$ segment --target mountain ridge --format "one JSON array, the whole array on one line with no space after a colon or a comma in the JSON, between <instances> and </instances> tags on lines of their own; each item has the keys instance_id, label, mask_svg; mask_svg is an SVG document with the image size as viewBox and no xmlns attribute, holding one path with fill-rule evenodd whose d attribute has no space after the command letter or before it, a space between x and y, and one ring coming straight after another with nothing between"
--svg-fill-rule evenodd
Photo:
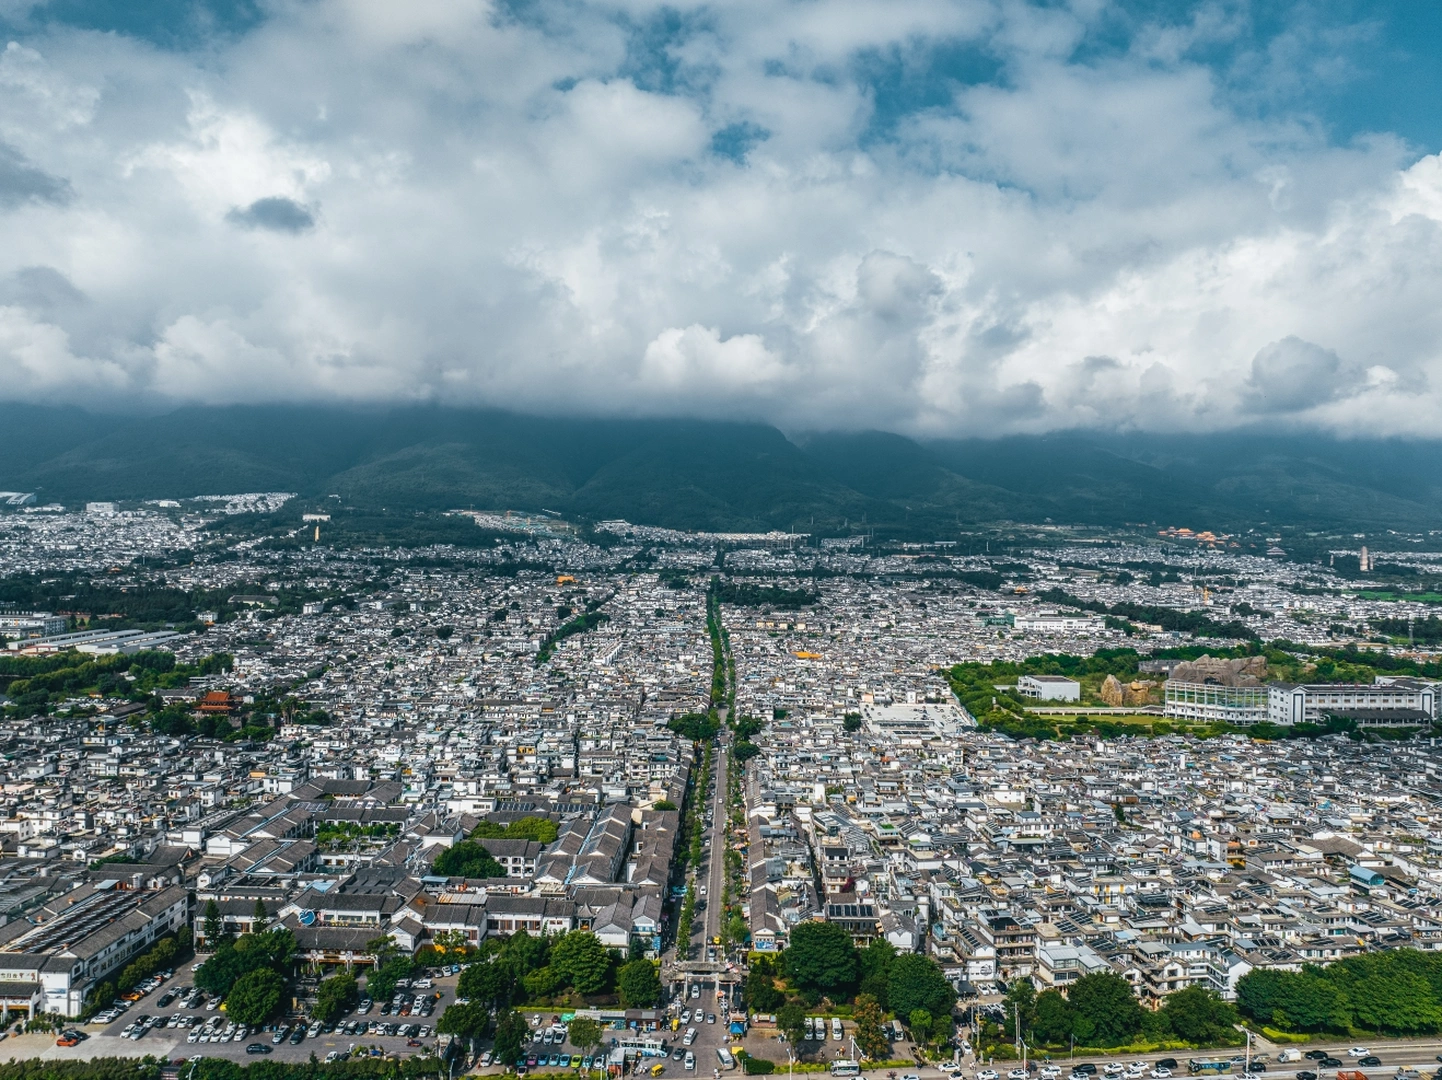
<instances>
[{"instance_id":1,"label":"mountain ridge","mask_svg":"<svg viewBox=\"0 0 1442 1080\"><path fill-rule=\"evenodd\" d=\"M864 526L892 532L940 535L977 524L1001 522L1179 525L1227 530L1260 524L1326 528L1442 529L1442 442L1337 439L1244 432L1199 436L1059 432L1050 435L921 440L882 431L808 433L791 437L764 423L674 419L628 420L529 416L500 410L427 407L356 409L320 406L192 406L152 416L93 414L71 407L3 404L0 413L8 449L0 459L0 488L36 492L42 501L121 500L290 489L312 499L335 494L358 505L405 509L503 508L556 511L581 519L617 518L684 529L788 529L828 534Z\"/></svg>"}]
</instances>

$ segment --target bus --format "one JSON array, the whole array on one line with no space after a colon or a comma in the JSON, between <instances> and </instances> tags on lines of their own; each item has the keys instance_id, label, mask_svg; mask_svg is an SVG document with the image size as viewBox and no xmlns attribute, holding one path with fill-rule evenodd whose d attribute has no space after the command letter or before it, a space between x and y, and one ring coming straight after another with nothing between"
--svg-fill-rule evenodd
<instances>
[{"instance_id":1,"label":"bus","mask_svg":"<svg viewBox=\"0 0 1442 1080\"><path fill-rule=\"evenodd\" d=\"M1211 1075L1218 1076L1230 1074L1233 1064L1230 1059L1189 1059L1188 1068L1190 1075L1201 1076Z\"/></svg>"},{"instance_id":2,"label":"bus","mask_svg":"<svg viewBox=\"0 0 1442 1080\"><path fill-rule=\"evenodd\" d=\"M668 1053L665 1043L660 1038L649 1038L637 1035L633 1035L619 1040L618 1046L627 1058L648 1057L667 1057Z\"/></svg>"},{"instance_id":3,"label":"bus","mask_svg":"<svg viewBox=\"0 0 1442 1080\"><path fill-rule=\"evenodd\" d=\"M831 1022L831 1031L833 1040L840 1041L843 1039L844 1031L842 1022L839 1017L832 1017Z\"/></svg>"},{"instance_id":4,"label":"bus","mask_svg":"<svg viewBox=\"0 0 1442 1080\"><path fill-rule=\"evenodd\" d=\"M859 1062L852 1060L836 1060L831 1063L830 1070L832 1076L840 1077L851 1076L858 1076L860 1072L860 1066Z\"/></svg>"},{"instance_id":5,"label":"bus","mask_svg":"<svg viewBox=\"0 0 1442 1080\"><path fill-rule=\"evenodd\" d=\"M737 1064L735 1058L729 1050L723 1047L718 1047L716 1051L721 1069L727 1071L734 1070Z\"/></svg>"}]
</instances>

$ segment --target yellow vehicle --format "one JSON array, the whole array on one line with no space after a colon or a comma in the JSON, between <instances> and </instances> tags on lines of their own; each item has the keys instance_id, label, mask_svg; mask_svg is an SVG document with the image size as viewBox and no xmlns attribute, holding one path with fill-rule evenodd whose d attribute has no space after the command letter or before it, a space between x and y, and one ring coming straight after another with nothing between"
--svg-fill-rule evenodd
<instances>
[{"instance_id":1,"label":"yellow vehicle","mask_svg":"<svg viewBox=\"0 0 1442 1080\"><path fill-rule=\"evenodd\" d=\"M658 1077L662 1075L665 1067L663 1063L657 1063L651 1066L650 1073L651 1077Z\"/></svg>"},{"instance_id":2,"label":"yellow vehicle","mask_svg":"<svg viewBox=\"0 0 1442 1080\"><path fill-rule=\"evenodd\" d=\"M712 943L717 946L721 945L722 941L721 936L716 936L712 938Z\"/></svg>"}]
</instances>

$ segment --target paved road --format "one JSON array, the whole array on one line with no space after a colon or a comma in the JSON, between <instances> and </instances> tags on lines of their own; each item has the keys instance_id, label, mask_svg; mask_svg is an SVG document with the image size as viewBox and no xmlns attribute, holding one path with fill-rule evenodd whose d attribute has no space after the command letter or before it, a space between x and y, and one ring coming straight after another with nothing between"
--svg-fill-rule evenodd
<instances>
[{"instance_id":1,"label":"paved road","mask_svg":"<svg viewBox=\"0 0 1442 1080\"><path fill-rule=\"evenodd\" d=\"M725 845L727 776L727 731L719 732L714 757L715 761L713 794L711 800L711 823L705 834L710 856L706 877L707 891L707 905L705 913L705 940L708 945L720 934L720 924L723 913L722 900L725 877Z\"/></svg>"}]
</instances>

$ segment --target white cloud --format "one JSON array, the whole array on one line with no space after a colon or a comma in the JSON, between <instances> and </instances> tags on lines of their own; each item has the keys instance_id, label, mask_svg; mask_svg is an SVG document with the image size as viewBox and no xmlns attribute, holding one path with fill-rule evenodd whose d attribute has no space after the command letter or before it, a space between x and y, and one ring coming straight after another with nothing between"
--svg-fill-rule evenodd
<instances>
[{"instance_id":1,"label":"white cloud","mask_svg":"<svg viewBox=\"0 0 1442 1080\"><path fill-rule=\"evenodd\" d=\"M1131 49L1075 60L1076 43L1117 12L1104 2L1070 4L742 0L665 9L650 2L276 3L260 28L187 55L123 37L50 28L0 50L0 136L19 179L65 196L12 198L0 215L0 396L85 400L116 393L174 401L435 400L543 409L748 415L796 427L873 426L928 433L1033 430L1082 425L1201 430L1261 421L1348 431L1422 432L1442 393L1442 163L1384 135L1336 147L1307 115L1238 113L1211 70L1187 59L1194 47L1242 33L1231 10L1203 4L1183 23L1136 27ZM971 47L997 59L1004 77L970 87L925 74L934 49ZM740 122L757 132L742 163L710 152L713 133ZM885 80L932 79L922 103L898 109Z\"/></svg>"}]
</instances>

